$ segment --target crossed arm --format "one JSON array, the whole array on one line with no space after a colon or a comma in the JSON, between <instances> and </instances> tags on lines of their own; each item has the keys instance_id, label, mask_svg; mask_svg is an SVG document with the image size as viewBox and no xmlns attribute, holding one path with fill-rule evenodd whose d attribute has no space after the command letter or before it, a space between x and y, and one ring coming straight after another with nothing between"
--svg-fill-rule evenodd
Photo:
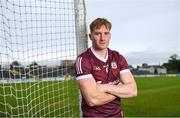
<instances>
[{"instance_id":1,"label":"crossed arm","mask_svg":"<svg viewBox=\"0 0 180 118\"><path fill-rule=\"evenodd\" d=\"M130 71L128 71L120 73L121 81L118 85L102 84L98 84L96 83L94 78L92 77L84 79L78 80L79 87L83 96L84 97L86 101L89 106L97 106L102 105L108 103L112 101L117 97L122 98L128 98L133 97L137 95L137 90L136 83Z\"/></svg>"},{"instance_id":2,"label":"crossed arm","mask_svg":"<svg viewBox=\"0 0 180 118\"><path fill-rule=\"evenodd\" d=\"M87 78L85 79L78 80L79 87L82 94L84 98L89 106L99 106L107 103L110 102L116 98L117 97L113 95L105 92L104 91L102 88L104 87L100 86L96 83L94 78Z\"/></svg>"},{"instance_id":3,"label":"crossed arm","mask_svg":"<svg viewBox=\"0 0 180 118\"><path fill-rule=\"evenodd\" d=\"M130 71L126 72L128 71L120 73L121 82L117 85L103 84L99 85L102 92L103 91L107 93L111 94L120 98L129 98L137 96L137 88L136 83Z\"/></svg>"}]
</instances>

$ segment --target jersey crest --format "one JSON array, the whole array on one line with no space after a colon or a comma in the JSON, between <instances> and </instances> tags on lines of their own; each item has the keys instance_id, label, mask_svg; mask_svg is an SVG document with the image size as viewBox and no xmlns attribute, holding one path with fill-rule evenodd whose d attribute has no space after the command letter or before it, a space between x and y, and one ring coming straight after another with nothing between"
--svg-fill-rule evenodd
<instances>
[{"instance_id":1,"label":"jersey crest","mask_svg":"<svg viewBox=\"0 0 180 118\"><path fill-rule=\"evenodd\" d=\"M117 63L116 62L112 62L111 65L112 70L113 69L117 69Z\"/></svg>"}]
</instances>

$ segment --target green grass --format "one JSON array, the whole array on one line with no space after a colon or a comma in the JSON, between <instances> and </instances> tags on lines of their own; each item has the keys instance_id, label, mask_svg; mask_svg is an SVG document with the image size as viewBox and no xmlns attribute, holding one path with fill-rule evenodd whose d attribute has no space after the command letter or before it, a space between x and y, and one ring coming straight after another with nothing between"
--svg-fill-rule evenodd
<instances>
[{"instance_id":1,"label":"green grass","mask_svg":"<svg viewBox=\"0 0 180 118\"><path fill-rule=\"evenodd\" d=\"M75 80L70 80L68 81L55 81L43 82L19 83L0 84L0 117L32 117L79 117L79 101L78 88ZM128 99L123 99L122 101L124 113L126 117L176 117L174 116L180 117L180 77L148 77L144 78L135 78L138 86L138 96L134 98Z\"/></svg>"},{"instance_id":2,"label":"green grass","mask_svg":"<svg viewBox=\"0 0 180 118\"><path fill-rule=\"evenodd\" d=\"M78 94L77 85L75 80L71 80L67 81L56 81L42 82L20 83L16 83L0 84L0 94L1 92L0 101L0 117L7 117L11 116L18 117L38 117L42 116L47 117L52 117L57 116L62 117L79 116L79 105L78 100L79 102Z\"/></svg>"},{"instance_id":3,"label":"green grass","mask_svg":"<svg viewBox=\"0 0 180 118\"><path fill-rule=\"evenodd\" d=\"M138 96L134 98L128 99L123 99L123 105L124 113L126 117L179 117L180 115L180 77L147 77L143 78L136 78L136 80L138 88Z\"/></svg>"}]
</instances>

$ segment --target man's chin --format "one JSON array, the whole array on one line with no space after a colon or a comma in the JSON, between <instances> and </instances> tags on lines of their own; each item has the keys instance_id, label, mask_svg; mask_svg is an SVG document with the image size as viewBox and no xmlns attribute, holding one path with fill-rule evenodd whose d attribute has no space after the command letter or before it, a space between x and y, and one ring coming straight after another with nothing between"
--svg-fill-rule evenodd
<instances>
[{"instance_id":1,"label":"man's chin","mask_svg":"<svg viewBox=\"0 0 180 118\"><path fill-rule=\"evenodd\" d=\"M100 51L100 50L103 51L101 50L106 50L108 48L106 47L101 48L103 47L96 49Z\"/></svg>"}]
</instances>

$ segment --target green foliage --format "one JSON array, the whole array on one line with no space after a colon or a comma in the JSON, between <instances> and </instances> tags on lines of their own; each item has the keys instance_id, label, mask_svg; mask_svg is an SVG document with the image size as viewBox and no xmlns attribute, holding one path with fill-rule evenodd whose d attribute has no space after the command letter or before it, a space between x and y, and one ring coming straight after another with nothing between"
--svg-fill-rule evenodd
<instances>
[{"instance_id":1,"label":"green foliage","mask_svg":"<svg viewBox=\"0 0 180 118\"><path fill-rule=\"evenodd\" d=\"M169 57L171 58L168 60L168 63L164 63L163 66L165 66L167 69L169 74L170 73L171 74L176 73L180 73L180 59L178 59L178 55L175 54Z\"/></svg>"},{"instance_id":2,"label":"green foliage","mask_svg":"<svg viewBox=\"0 0 180 118\"><path fill-rule=\"evenodd\" d=\"M10 65L10 69L12 70L16 67L21 66L21 64L17 61L13 61Z\"/></svg>"}]
</instances>

